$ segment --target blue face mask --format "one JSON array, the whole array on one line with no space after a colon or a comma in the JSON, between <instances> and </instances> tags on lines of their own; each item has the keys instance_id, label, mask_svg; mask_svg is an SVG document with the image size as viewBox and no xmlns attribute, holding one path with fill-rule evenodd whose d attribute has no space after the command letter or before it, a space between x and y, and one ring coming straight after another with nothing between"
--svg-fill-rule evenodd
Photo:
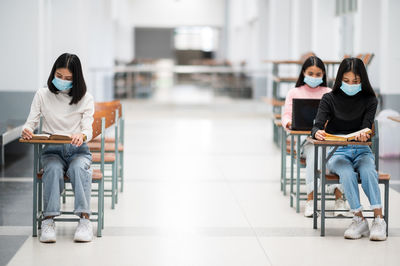
<instances>
[{"instance_id":1,"label":"blue face mask","mask_svg":"<svg viewBox=\"0 0 400 266\"><path fill-rule=\"evenodd\" d=\"M362 90L361 86L361 82L360 84L350 85L342 81L342 83L341 87L340 87L343 92L349 96L353 96L360 92Z\"/></svg>"},{"instance_id":2,"label":"blue face mask","mask_svg":"<svg viewBox=\"0 0 400 266\"><path fill-rule=\"evenodd\" d=\"M316 78L309 76L305 76L304 79L304 81L309 87L314 88L320 85L321 83L322 85L323 79L321 78Z\"/></svg>"},{"instance_id":3,"label":"blue face mask","mask_svg":"<svg viewBox=\"0 0 400 266\"><path fill-rule=\"evenodd\" d=\"M69 81L57 78L58 77L54 77L54 80L53 78L52 83L58 90L63 91L67 90L71 88L72 88L72 81Z\"/></svg>"}]
</instances>

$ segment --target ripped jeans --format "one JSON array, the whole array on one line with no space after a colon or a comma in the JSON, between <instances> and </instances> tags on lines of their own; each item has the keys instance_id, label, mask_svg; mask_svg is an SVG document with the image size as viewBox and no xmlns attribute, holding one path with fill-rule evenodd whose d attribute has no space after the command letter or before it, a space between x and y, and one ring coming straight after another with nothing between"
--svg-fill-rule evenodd
<instances>
[{"instance_id":1,"label":"ripped jeans","mask_svg":"<svg viewBox=\"0 0 400 266\"><path fill-rule=\"evenodd\" d=\"M352 145L341 147L339 147L327 163L327 167L330 172L337 174L343 187L352 212L358 212L362 210L359 193L358 178L359 176L361 180L362 188L369 200L372 209L378 209L382 208L380 191L378 183L378 176L375 164L374 156L368 146Z\"/></svg>"},{"instance_id":2,"label":"ripped jeans","mask_svg":"<svg viewBox=\"0 0 400 266\"><path fill-rule=\"evenodd\" d=\"M90 215L91 184L92 182L92 169L90 168L92 160L92 156L86 143L83 143L79 148L70 144L55 145L50 144L45 146L41 155L41 159L44 171L42 179L43 185L44 217L60 215L60 196L64 189L64 174L68 177L71 182L75 197L74 206L74 214L80 216L82 212Z\"/></svg>"}]
</instances>

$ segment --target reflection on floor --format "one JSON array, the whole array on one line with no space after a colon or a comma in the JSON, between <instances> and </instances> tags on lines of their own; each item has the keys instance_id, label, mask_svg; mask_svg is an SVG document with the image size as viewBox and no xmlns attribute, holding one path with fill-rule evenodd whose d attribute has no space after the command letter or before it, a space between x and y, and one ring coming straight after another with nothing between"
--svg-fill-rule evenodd
<instances>
[{"instance_id":1,"label":"reflection on floor","mask_svg":"<svg viewBox=\"0 0 400 266\"><path fill-rule=\"evenodd\" d=\"M106 212L104 236L88 244L78 244L71 242L76 224L57 223L57 244L46 245L31 237L31 210L32 184L29 179L32 172L30 155L7 165L0 180L0 265L5 265L11 258L10 265L70 265L72 260L76 261L75 254L79 254L79 264L86 265L252 265L321 265L337 265L339 259L341 265L354 265L354 255L359 253L358 262L363 265L375 265L378 258L380 265L397 265L400 259L398 248L400 244L400 194L392 189L390 193L390 237L385 243L374 243L366 239L347 241L343 239L343 233L350 220L327 220L326 237L321 238L318 230L312 230L312 221L295 212L289 205L289 198L283 196L279 189L280 160L279 149L272 144L272 132L268 108L256 101L243 101L202 97L199 102L192 96L186 101L184 95L177 92L173 101L126 101L126 187L115 210L110 210L110 200L106 199ZM398 162L381 161L381 169L391 173L399 173ZM73 206L73 199L68 199L67 207ZM363 192L361 201L368 206ZM97 203L92 200L94 210Z\"/></svg>"}]
</instances>

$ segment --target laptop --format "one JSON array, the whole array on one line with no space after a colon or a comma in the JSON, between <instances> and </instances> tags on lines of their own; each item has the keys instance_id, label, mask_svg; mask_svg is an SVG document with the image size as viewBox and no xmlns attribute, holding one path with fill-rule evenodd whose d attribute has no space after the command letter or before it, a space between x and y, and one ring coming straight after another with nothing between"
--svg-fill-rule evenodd
<instances>
[{"instance_id":1,"label":"laptop","mask_svg":"<svg viewBox=\"0 0 400 266\"><path fill-rule=\"evenodd\" d=\"M292 130L297 130L308 131L312 129L317 112L319 107L320 99L293 99L292 112Z\"/></svg>"}]
</instances>

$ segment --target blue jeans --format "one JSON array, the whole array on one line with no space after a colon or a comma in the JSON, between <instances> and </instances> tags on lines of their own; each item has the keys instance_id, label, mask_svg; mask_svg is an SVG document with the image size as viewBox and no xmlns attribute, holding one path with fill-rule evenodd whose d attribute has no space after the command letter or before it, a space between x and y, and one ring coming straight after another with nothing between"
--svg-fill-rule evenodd
<instances>
[{"instance_id":1,"label":"blue jeans","mask_svg":"<svg viewBox=\"0 0 400 266\"><path fill-rule=\"evenodd\" d=\"M348 145L349 146L339 147L328 162L327 167L329 171L338 175L349 203L352 212L358 212L362 210L359 193L358 182L358 177L360 177L363 190L368 198L372 209L378 209L382 208L380 191L378 183L378 176L375 164L374 156L368 146Z\"/></svg>"},{"instance_id":2,"label":"blue jeans","mask_svg":"<svg viewBox=\"0 0 400 266\"><path fill-rule=\"evenodd\" d=\"M71 182L75 197L74 206L74 213L79 216L83 213L90 214L91 185L92 181L92 169L90 168L92 160L92 157L86 142L79 147L76 147L70 144L56 145L46 145L43 150L41 157L44 171L42 179L43 185L44 217L60 215L60 195L64 189L64 174L68 177Z\"/></svg>"}]
</instances>

